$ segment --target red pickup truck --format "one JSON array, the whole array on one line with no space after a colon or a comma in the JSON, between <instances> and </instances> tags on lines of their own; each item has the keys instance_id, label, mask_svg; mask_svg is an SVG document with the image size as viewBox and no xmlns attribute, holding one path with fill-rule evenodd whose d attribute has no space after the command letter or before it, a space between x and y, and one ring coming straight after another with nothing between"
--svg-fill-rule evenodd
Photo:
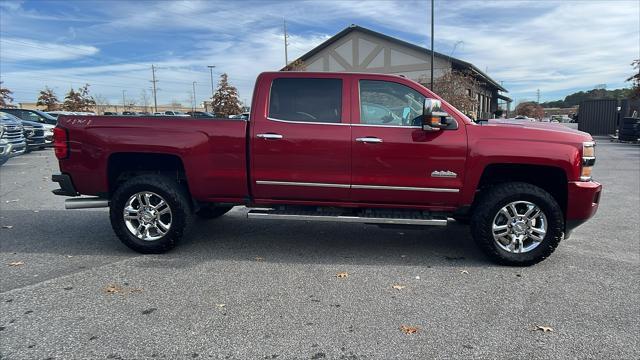
<instances>
[{"instance_id":1,"label":"red pickup truck","mask_svg":"<svg viewBox=\"0 0 640 360\"><path fill-rule=\"evenodd\" d=\"M52 178L61 185L54 194L77 197L66 201L66 208L110 207L110 219L115 233L129 247L142 253L160 253L171 249L182 236L193 214L210 219L221 216L237 205L249 207L248 218L353 222L391 226L445 225L452 219L470 223L472 235L481 249L495 262L511 265L531 265L549 256L571 229L593 216L597 209L602 186L590 178L595 159L594 142L590 135L559 125L535 123L475 123L420 84L400 76L350 73L271 72L261 74L256 82L250 119L200 119L143 117L61 116L55 129L55 150L61 172Z\"/></svg>"}]
</instances>

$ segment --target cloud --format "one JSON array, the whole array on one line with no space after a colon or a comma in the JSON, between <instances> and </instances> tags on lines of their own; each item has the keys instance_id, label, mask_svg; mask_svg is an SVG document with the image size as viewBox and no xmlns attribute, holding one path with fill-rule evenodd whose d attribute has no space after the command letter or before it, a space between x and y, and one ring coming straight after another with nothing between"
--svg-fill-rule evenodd
<instances>
[{"instance_id":1,"label":"cloud","mask_svg":"<svg viewBox=\"0 0 640 360\"><path fill-rule=\"evenodd\" d=\"M227 72L243 98L250 100L255 77L259 72L279 69L284 63L282 19L286 17L290 32L289 60L292 60L353 23L424 46L429 42L429 3L424 1L328 1L289 2L257 1L231 1L85 2L47 12L45 8L29 9L27 17L21 17L24 10L3 9L3 33L0 56L5 84L19 90L17 98L30 101L45 83L63 90L89 82L94 93L101 93L116 102L124 89L131 95L150 87L151 63L158 65L159 102L165 103L175 99L184 101L196 80L198 100L203 100L210 92L208 65L216 65L216 73ZM513 98L533 97L536 89L540 89L543 95L606 83L611 87L621 87L632 70L628 63L640 56L638 22L640 6L637 1L460 1L436 2L436 51L449 54L457 41L465 41L456 48L454 56L474 64L509 89ZM99 19L94 22L36 21L40 16ZM68 40L49 43L41 40L44 33L67 35ZM67 60L61 68L59 60Z\"/></svg>"},{"instance_id":2,"label":"cloud","mask_svg":"<svg viewBox=\"0 0 640 360\"><path fill-rule=\"evenodd\" d=\"M100 50L94 46L63 44L57 44L29 39L8 37L2 37L0 40L0 58L4 61L46 61L67 60L76 59L97 54Z\"/></svg>"}]
</instances>

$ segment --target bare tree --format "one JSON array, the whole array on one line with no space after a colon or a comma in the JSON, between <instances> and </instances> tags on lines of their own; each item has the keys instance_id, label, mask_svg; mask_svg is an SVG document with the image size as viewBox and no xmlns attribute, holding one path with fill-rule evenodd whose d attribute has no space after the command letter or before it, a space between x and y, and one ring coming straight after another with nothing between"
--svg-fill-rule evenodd
<instances>
[{"instance_id":1,"label":"bare tree","mask_svg":"<svg viewBox=\"0 0 640 360\"><path fill-rule=\"evenodd\" d=\"M48 86L45 86L45 89L40 91L39 96L37 100L37 106L44 106L46 111L53 111L57 110L60 106L59 100L55 94L52 89L48 88Z\"/></svg>"},{"instance_id":2,"label":"bare tree","mask_svg":"<svg viewBox=\"0 0 640 360\"><path fill-rule=\"evenodd\" d=\"M2 82L0 80L0 106L5 107L12 107L14 106L9 103L13 102L14 98L10 95L14 93L13 92L7 88L6 88L2 86Z\"/></svg>"},{"instance_id":3,"label":"bare tree","mask_svg":"<svg viewBox=\"0 0 640 360\"><path fill-rule=\"evenodd\" d=\"M96 106L96 111L98 114L103 113L111 106L109 100L104 96L100 94L97 94L93 96Z\"/></svg>"},{"instance_id":4,"label":"bare tree","mask_svg":"<svg viewBox=\"0 0 640 360\"><path fill-rule=\"evenodd\" d=\"M285 67L282 71L306 71L307 67L305 63L301 59L297 59Z\"/></svg>"},{"instance_id":5,"label":"bare tree","mask_svg":"<svg viewBox=\"0 0 640 360\"><path fill-rule=\"evenodd\" d=\"M149 105L150 101L149 96L146 90L144 89L142 89L140 95L141 105L143 106L144 112L149 112Z\"/></svg>"},{"instance_id":6,"label":"bare tree","mask_svg":"<svg viewBox=\"0 0 640 360\"><path fill-rule=\"evenodd\" d=\"M523 102L518 104L515 111L517 115L523 115L532 118L541 119L544 115L544 110L542 106L535 102Z\"/></svg>"},{"instance_id":7,"label":"bare tree","mask_svg":"<svg viewBox=\"0 0 640 360\"><path fill-rule=\"evenodd\" d=\"M434 86L437 90L437 94L450 104L466 114L472 114L476 109L478 105L477 94L483 84L475 77L468 72L462 71L457 71L453 70L447 72L442 76L434 80ZM424 75L417 81L426 87L430 87L430 82Z\"/></svg>"}]
</instances>

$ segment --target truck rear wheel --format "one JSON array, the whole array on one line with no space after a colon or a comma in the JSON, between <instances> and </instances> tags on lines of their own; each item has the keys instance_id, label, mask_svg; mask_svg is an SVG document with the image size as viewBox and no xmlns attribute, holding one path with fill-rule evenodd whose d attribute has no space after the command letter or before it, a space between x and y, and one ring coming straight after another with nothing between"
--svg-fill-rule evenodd
<instances>
[{"instance_id":1,"label":"truck rear wheel","mask_svg":"<svg viewBox=\"0 0 640 360\"><path fill-rule=\"evenodd\" d=\"M175 181L166 177L158 175L141 175L130 179L119 186L112 196L110 204L110 216L112 227L122 242L130 248L141 253L162 253L172 249L182 237L191 217L191 207L186 189Z\"/></svg>"},{"instance_id":2,"label":"truck rear wheel","mask_svg":"<svg viewBox=\"0 0 640 360\"><path fill-rule=\"evenodd\" d=\"M546 191L536 186L526 183L513 182L496 185L488 189L481 194L471 220L472 236L482 251L494 262L505 265L518 266L527 266L540 262L549 256L555 250L563 236L564 220L562 210L554 198Z\"/></svg>"}]
</instances>

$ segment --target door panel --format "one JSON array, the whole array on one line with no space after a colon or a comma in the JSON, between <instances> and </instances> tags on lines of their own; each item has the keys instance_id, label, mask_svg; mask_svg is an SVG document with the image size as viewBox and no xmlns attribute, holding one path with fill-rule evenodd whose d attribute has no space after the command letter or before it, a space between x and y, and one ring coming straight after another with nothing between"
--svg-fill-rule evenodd
<instances>
[{"instance_id":1,"label":"door panel","mask_svg":"<svg viewBox=\"0 0 640 360\"><path fill-rule=\"evenodd\" d=\"M340 81L340 100L326 98L326 93L334 90L318 79L300 79L312 82L302 85L293 81L274 82L271 88L271 102L265 110L266 114L256 116L253 120L251 135L252 157L252 184L253 194L256 199L340 201L347 201L350 195L351 155L349 112L341 109L349 109L348 83ZM296 85L304 88L295 89Z\"/></svg>"},{"instance_id":2,"label":"door panel","mask_svg":"<svg viewBox=\"0 0 640 360\"><path fill-rule=\"evenodd\" d=\"M361 126L352 126L353 145L352 180L352 197L354 201L377 203L436 205L451 205L457 202L462 185L466 155L466 138L463 131L442 131L434 133L425 132L420 128ZM435 171L456 173L455 177L435 177L431 175ZM381 142L371 143L355 141L356 138L379 138Z\"/></svg>"},{"instance_id":3,"label":"door panel","mask_svg":"<svg viewBox=\"0 0 640 360\"><path fill-rule=\"evenodd\" d=\"M417 85L399 80L398 82L369 80L364 76L352 85L354 102L352 133L352 200L358 202L381 203L404 205L411 204L419 205L450 206L457 204L463 183L467 141L463 122L459 120L459 129L427 132L417 125L420 121L424 97Z\"/></svg>"}]
</instances>

